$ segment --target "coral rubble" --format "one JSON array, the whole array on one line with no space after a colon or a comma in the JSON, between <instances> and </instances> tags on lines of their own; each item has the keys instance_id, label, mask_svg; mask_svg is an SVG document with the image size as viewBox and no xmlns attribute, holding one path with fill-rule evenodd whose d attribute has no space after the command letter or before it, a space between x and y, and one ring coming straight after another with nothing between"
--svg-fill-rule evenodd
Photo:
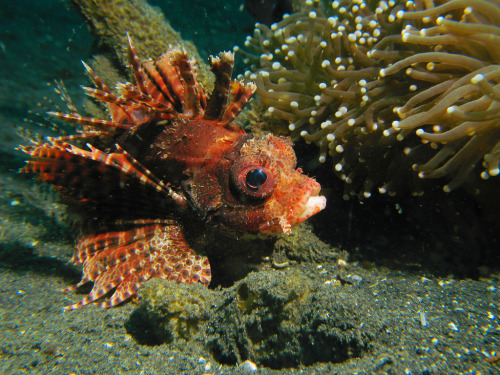
<instances>
[{"instance_id":1,"label":"coral rubble","mask_svg":"<svg viewBox=\"0 0 500 375\"><path fill-rule=\"evenodd\" d=\"M448 192L467 182L478 190L477 176L486 179L499 174L500 146L500 53L497 46L500 39L500 2L496 0L381 1L341 0L332 2L329 8L319 1L305 1L310 10L292 14L270 27L257 23L253 36L248 36L244 49L235 46L236 51L243 54L250 69L244 76L256 81L260 98L271 114L287 121L289 131L294 139L300 138L319 147L319 161L324 162L331 156L335 173L346 183L345 198L355 194L368 198L374 190L391 194L409 188L415 193L422 193L422 179L446 177L444 190Z\"/></svg>"}]
</instances>

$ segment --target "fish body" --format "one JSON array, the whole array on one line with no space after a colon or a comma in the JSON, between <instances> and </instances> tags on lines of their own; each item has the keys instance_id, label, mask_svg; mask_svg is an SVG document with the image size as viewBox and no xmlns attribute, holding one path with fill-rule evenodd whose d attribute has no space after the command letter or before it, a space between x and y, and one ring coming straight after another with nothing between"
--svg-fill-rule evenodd
<instances>
[{"instance_id":1,"label":"fish body","mask_svg":"<svg viewBox=\"0 0 500 375\"><path fill-rule=\"evenodd\" d=\"M83 300L65 308L71 310L96 301L103 307L114 306L134 296L142 283L154 277L189 283L195 282L210 283L211 271L207 256L194 244L193 227L205 226L214 231L267 236L290 232L291 228L324 208L327 200L319 195L320 185L296 168L296 158L289 139L268 135L256 137L232 123L254 93L255 85L231 80L234 57L231 53L222 53L211 61L211 68L216 77L214 90L208 99L203 87L196 79L196 65L182 48L173 48L156 60L139 61L133 43L129 38L129 56L136 83L118 84L118 94L114 94L90 68L85 64L96 88L85 88L87 94L105 105L110 115L110 120L82 117L67 99L71 113L49 113L58 119L79 124L83 128L77 135L48 138L47 142L20 148L31 156L23 171L38 174L39 179L53 185L61 194L68 207L82 218L76 233L76 248L72 261L83 266L83 279L74 288L93 282L93 289Z\"/></svg>"}]
</instances>

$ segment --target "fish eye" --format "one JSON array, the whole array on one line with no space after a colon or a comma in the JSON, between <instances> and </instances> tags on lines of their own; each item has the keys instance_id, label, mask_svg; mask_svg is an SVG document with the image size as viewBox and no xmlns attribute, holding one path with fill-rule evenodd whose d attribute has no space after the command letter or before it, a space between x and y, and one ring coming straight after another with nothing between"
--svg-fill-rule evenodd
<instances>
[{"instance_id":1,"label":"fish eye","mask_svg":"<svg viewBox=\"0 0 500 375\"><path fill-rule=\"evenodd\" d=\"M277 180L277 175L275 171L260 160L250 157L250 158L241 158L231 169L231 177L232 187L236 189L237 192L243 196L249 196L255 198L264 198L270 195L276 186Z\"/></svg>"},{"instance_id":2,"label":"fish eye","mask_svg":"<svg viewBox=\"0 0 500 375\"><path fill-rule=\"evenodd\" d=\"M265 171L261 168L256 168L249 170L246 176L245 184L248 189L251 190L257 190L265 183L267 179L267 175Z\"/></svg>"}]
</instances>

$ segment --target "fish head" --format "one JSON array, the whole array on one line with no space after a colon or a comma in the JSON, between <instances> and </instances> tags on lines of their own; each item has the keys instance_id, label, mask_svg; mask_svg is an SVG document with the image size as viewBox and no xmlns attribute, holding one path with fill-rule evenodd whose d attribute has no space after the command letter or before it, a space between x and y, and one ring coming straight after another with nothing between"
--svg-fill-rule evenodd
<instances>
[{"instance_id":1,"label":"fish head","mask_svg":"<svg viewBox=\"0 0 500 375\"><path fill-rule=\"evenodd\" d=\"M321 185L312 178L304 174L300 168L296 168L296 156L289 138L277 137L270 134L261 137L249 138L243 143L239 151L221 159L217 166L213 166L198 174L192 181L189 196L195 207L206 220L232 232L256 234L264 236L272 236L281 233L290 233L292 228L323 209L326 204L326 197L319 195Z\"/></svg>"}]
</instances>

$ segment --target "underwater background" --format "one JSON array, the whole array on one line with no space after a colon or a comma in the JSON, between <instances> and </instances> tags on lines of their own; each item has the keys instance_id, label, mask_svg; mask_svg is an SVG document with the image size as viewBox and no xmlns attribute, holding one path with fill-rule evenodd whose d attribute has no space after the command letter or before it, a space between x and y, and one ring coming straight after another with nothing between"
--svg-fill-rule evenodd
<instances>
[{"instance_id":1,"label":"underwater background","mask_svg":"<svg viewBox=\"0 0 500 375\"><path fill-rule=\"evenodd\" d=\"M320 182L328 199L327 208L296 231L272 244L274 253L252 266L253 272L210 289L197 285L179 285L152 279L140 292L139 300L106 310L91 306L65 313L61 308L83 297L81 292L62 292L80 279L81 270L69 263L73 250L73 237L64 207L50 188L34 182L33 177L18 173L27 156L15 148L27 142L19 134L38 132L52 136L55 131L39 127L48 122L44 112L63 105L54 91L54 80L62 80L77 108L86 108L82 85L90 84L81 62L112 52L113 36L95 29L100 21L85 12L84 1L0 1L0 372L8 374L81 374L272 373L341 374L372 373L419 374L498 373L500 346L498 207L498 181L490 183L481 199L460 188L447 195L440 185L428 184L423 195L402 194L396 197L376 194L367 199L343 199L345 185L333 172L332 162L318 163L318 148L298 139L295 145L300 167ZM163 14L168 24L194 46L205 63L211 55L245 45L246 36L253 34L256 21L269 25L279 20L283 13L300 8L302 1L111 1L124 11L113 20L122 24L109 23L107 31L139 27L132 15L144 8L156 16ZM251 69L243 55L236 54L235 76ZM260 129L249 114L243 125ZM158 45L165 45L163 29L158 26ZM155 27L140 25L155 35ZM273 131L283 134L279 124Z\"/></svg>"}]
</instances>

